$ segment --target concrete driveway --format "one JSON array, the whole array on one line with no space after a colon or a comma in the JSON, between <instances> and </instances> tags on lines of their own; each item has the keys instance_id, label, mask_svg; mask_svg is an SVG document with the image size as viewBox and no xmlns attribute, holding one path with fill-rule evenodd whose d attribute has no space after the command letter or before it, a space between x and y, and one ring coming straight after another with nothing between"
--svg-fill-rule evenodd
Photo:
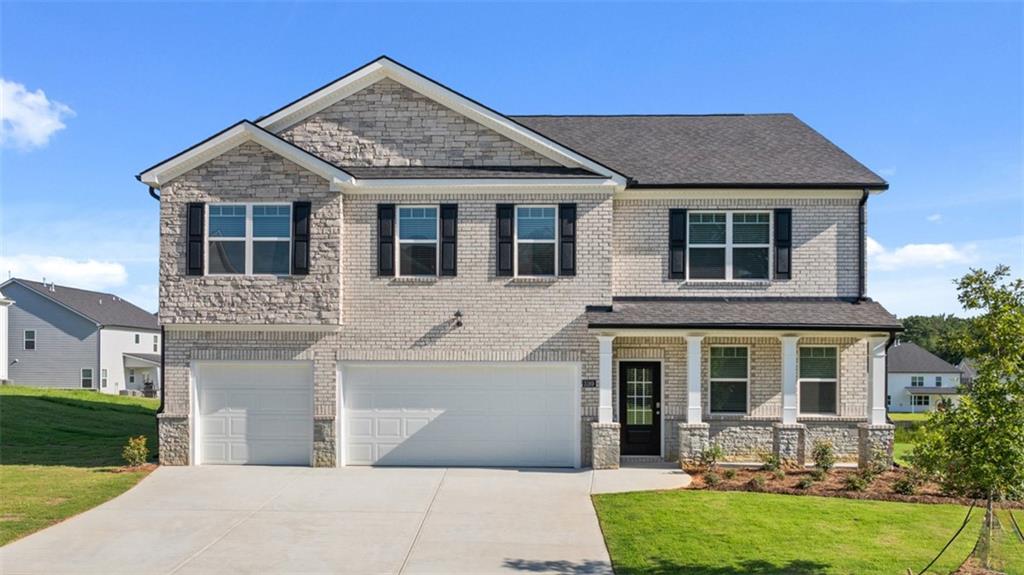
<instances>
[{"instance_id":1,"label":"concrete driveway","mask_svg":"<svg viewBox=\"0 0 1024 575\"><path fill-rule=\"evenodd\" d=\"M228 467L161 468L129 492L89 512L11 544L0 550L0 572L9 575L24 573L162 574L223 573L515 573L611 573L609 558L589 496L601 473L622 474L614 471L408 468L356 468L328 469ZM680 483L678 470L665 480ZM612 484L629 475L608 475Z\"/></svg>"}]
</instances>

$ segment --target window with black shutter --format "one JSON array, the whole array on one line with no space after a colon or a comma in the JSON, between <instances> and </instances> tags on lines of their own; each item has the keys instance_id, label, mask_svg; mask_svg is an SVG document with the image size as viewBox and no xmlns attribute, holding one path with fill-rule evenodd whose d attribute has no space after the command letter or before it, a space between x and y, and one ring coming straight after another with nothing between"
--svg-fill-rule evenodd
<instances>
[{"instance_id":1,"label":"window with black shutter","mask_svg":"<svg viewBox=\"0 0 1024 575\"><path fill-rule=\"evenodd\" d=\"M457 276L457 230L458 208L457 204L443 204L440 206L441 216L441 231L440 276Z\"/></svg>"},{"instance_id":2,"label":"window with black shutter","mask_svg":"<svg viewBox=\"0 0 1024 575\"><path fill-rule=\"evenodd\" d=\"M510 204L497 204L496 209L496 277L514 276L513 255L514 233L514 206Z\"/></svg>"},{"instance_id":3,"label":"window with black shutter","mask_svg":"<svg viewBox=\"0 0 1024 575\"><path fill-rule=\"evenodd\" d=\"M378 276L394 276L395 272L394 259L395 246L394 241L394 231L395 209L394 204L378 204L378 224L377 228L378 244Z\"/></svg>"},{"instance_id":4,"label":"window with black shutter","mask_svg":"<svg viewBox=\"0 0 1024 575\"><path fill-rule=\"evenodd\" d=\"M792 209L775 209L775 279L784 280L791 279L792 255Z\"/></svg>"},{"instance_id":5,"label":"window with black shutter","mask_svg":"<svg viewBox=\"0 0 1024 575\"><path fill-rule=\"evenodd\" d=\"M686 209L670 209L669 236L669 277L675 279L686 279L686 258L687 228Z\"/></svg>"},{"instance_id":6,"label":"window with black shutter","mask_svg":"<svg viewBox=\"0 0 1024 575\"><path fill-rule=\"evenodd\" d=\"M187 275L203 275L204 243L204 204L200 202L188 203L187 210Z\"/></svg>"},{"instance_id":7,"label":"window with black shutter","mask_svg":"<svg viewBox=\"0 0 1024 575\"><path fill-rule=\"evenodd\" d=\"M309 256L310 252L310 234L311 202L294 202L292 213L293 222L292 229L292 275L308 275L310 266Z\"/></svg>"},{"instance_id":8,"label":"window with black shutter","mask_svg":"<svg viewBox=\"0 0 1024 575\"><path fill-rule=\"evenodd\" d=\"M576 228L577 208L576 204L559 204L559 229L558 233L559 243L559 276L574 276L576 272Z\"/></svg>"}]
</instances>

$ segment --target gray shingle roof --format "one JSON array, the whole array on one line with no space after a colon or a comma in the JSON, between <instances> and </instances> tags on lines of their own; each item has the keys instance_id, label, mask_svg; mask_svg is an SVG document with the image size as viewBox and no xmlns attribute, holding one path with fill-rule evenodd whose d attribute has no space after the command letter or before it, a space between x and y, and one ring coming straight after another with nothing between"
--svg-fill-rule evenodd
<instances>
[{"instance_id":1,"label":"gray shingle roof","mask_svg":"<svg viewBox=\"0 0 1024 575\"><path fill-rule=\"evenodd\" d=\"M603 177L585 169L559 166L464 166L419 166L397 167L361 167L347 166L342 169L358 178L368 179L393 178L397 179L408 178L601 178Z\"/></svg>"},{"instance_id":2,"label":"gray shingle roof","mask_svg":"<svg viewBox=\"0 0 1024 575\"><path fill-rule=\"evenodd\" d=\"M123 352L123 355L126 356L143 360L151 363L160 364L161 362L161 355L159 354L135 353Z\"/></svg>"},{"instance_id":3,"label":"gray shingle roof","mask_svg":"<svg viewBox=\"0 0 1024 575\"><path fill-rule=\"evenodd\" d=\"M662 116L511 116L512 119L633 179L637 185L695 187L865 187L883 189L888 186L884 180L792 114L760 114L756 115Z\"/></svg>"},{"instance_id":4,"label":"gray shingle roof","mask_svg":"<svg viewBox=\"0 0 1024 575\"><path fill-rule=\"evenodd\" d=\"M960 373L960 370L916 344L912 342L901 342L893 346L888 350L887 373Z\"/></svg>"},{"instance_id":5,"label":"gray shingle roof","mask_svg":"<svg viewBox=\"0 0 1024 575\"><path fill-rule=\"evenodd\" d=\"M844 329L901 330L900 322L879 304L870 300L857 303L836 299L727 298L615 298L611 311L593 310L587 313L589 328L726 328L741 329L774 328L840 330Z\"/></svg>"},{"instance_id":6,"label":"gray shingle roof","mask_svg":"<svg viewBox=\"0 0 1024 575\"><path fill-rule=\"evenodd\" d=\"M48 284L15 278L14 281L66 306L104 326L113 326L130 327L151 330L159 330L159 324L156 316L113 294L55 285L52 292Z\"/></svg>"}]
</instances>

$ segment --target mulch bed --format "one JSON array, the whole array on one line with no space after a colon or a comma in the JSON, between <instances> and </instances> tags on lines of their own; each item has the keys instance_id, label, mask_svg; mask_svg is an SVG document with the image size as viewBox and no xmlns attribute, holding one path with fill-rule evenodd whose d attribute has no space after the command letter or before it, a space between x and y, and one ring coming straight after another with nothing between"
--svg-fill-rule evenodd
<instances>
[{"instance_id":1,"label":"mulch bed","mask_svg":"<svg viewBox=\"0 0 1024 575\"><path fill-rule=\"evenodd\" d=\"M907 495L896 493L893 487L895 481L908 473L905 469L894 468L877 476L863 492L846 489L845 478L858 472L854 469L840 468L833 469L820 481L815 481L809 488L801 489L796 485L804 478L811 476L811 469L787 470L784 477L778 479L769 471L747 468L724 467L716 471L720 482L710 487L704 480L704 472L697 470L688 470L693 479L689 489L706 489L720 491L750 491L794 495L809 495L853 499L935 504L952 504L971 505L972 499L949 496L943 493L935 484L927 483L919 486L915 494ZM1024 502L1005 502L999 505L1007 508L1024 509ZM755 488L750 481L756 476L764 477L763 488ZM734 476L728 480L725 474L729 471L734 472Z\"/></svg>"},{"instance_id":2,"label":"mulch bed","mask_svg":"<svg viewBox=\"0 0 1024 575\"><path fill-rule=\"evenodd\" d=\"M147 463L142 465L133 467L125 466L107 469L106 472L115 473L128 473L142 471L149 473L157 469L158 465L150 463Z\"/></svg>"}]
</instances>

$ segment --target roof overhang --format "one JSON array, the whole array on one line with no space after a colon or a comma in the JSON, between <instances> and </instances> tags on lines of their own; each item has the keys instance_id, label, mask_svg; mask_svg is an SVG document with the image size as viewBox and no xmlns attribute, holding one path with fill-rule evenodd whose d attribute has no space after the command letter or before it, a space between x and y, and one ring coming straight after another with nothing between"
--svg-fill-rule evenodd
<instances>
[{"instance_id":1,"label":"roof overhang","mask_svg":"<svg viewBox=\"0 0 1024 575\"><path fill-rule=\"evenodd\" d=\"M321 159L247 120L243 120L176 155L140 173L136 178L151 187L158 188L177 177L247 142L255 142L273 152L322 177L330 182L332 190L340 190L342 186L353 181L353 177L342 169Z\"/></svg>"},{"instance_id":2,"label":"roof overhang","mask_svg":"<svg viewBox=\"0 0 1024 575\"><path fill-rule=\"evenodd\" d=\"M527 178L505 179L461 178L450 179L355 179L341 186L343 194L366 194L387 192L406 193L432 193L455 190L461 193L479 192L483 193L513 189L526 192L533 190L552 190L560 192L569 192L588 193L601 192L612 193L622 189L622 186L612 179L578 178Z\"/></svg>"},{"instance_id":3,"label":"roof overhang","mask_svg":"<svg viewBox=\"0 0 1024 575\"><path fill-rule=\"evenodd\" d=\"M920 387L922 386L914 387L908 386L904 389L911 395L957 395L961 393L958 387L936 388L938 387Z\"/></svg>"},{"instance_id":4,"label":"roof overhang","mask_svg":"<svg viewBox=\"0 0 1024 575\"><path fill-rule=\"evenodd\" d=\"M160 361L138 355L125 352L122 354L126 367L140 367L140 365L132 365L133 363L142 364L141 367L147 366L160 367Z\"/></svg>"},{"instance_id":5,"label":"roof overhang","mask_svg":"<svg viewBox=\"0 0 1024 575\"><path fill-rule=\"evenodd\" d=\"M534 131L502 114L386 57L381 57L348 74L257 120L256 124L274 133L278 133L304 119L385 78L390 79L520 144L557 163L582 167L613 180L618 184L624 186L627 180L625 176L590 158Z\"/></svg>"},{"instance_id":6,"label":"roof overhang","mask_svg":"<svg viewBox=\"0 0 1024 575\"><path fill-rule=\"evenodd\" d=\"M761 188L754 186L740 186L718 187L700 186L690 187L678 186L660 187L629 185L616 193L616 199L649 200L693 200L770 199L788 200L813 199L838 199L859 200L863 198L864 188L845 188L801 187L797 186Z\"/></svg>"},{"instance_id":7,"label":"roof overhang","mask_svg":"<svg viewBox=\"0 0 1024 575\"><path fill-rule=\"evenodd\" d=\"M773 190L846 190L867 191L873 194L879 194L889 189L889 183L855 183L841 182L831 183L827 182L817 183L787 183L783 182L773 183L705 183L693 182L691 183L679 183L657 184L632 183L627 186L631 189L665 190L670 189L734 189Z\"/></svg>"},{"instance_id":8,"label":"roof overhang","mask_svg":"<svg viewBox=\"0 0 1024 575\"><path fill-rule=\"evenodd\" d=\"M892 337L892 329L874 329L862 326L822 326L818 327L808 326L731 326L725 325L705 326L622 326L589 324L588 329L592 334L622 337L676 337L695 336L718 337L780 337L784 336L813 337L833 336L838 337L851 337L859 339L871 337Z\"/></svg>"}]
</instances>

